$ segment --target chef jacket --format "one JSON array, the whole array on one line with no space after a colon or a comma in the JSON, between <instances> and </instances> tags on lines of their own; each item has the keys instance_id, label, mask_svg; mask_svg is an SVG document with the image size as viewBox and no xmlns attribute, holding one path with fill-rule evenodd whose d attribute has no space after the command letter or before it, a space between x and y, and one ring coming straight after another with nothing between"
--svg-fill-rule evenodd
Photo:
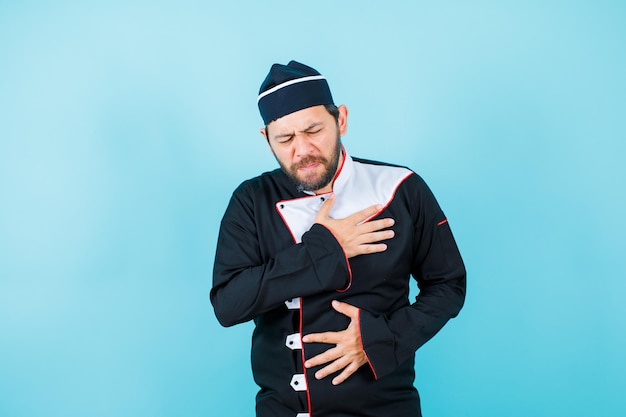
<instances>
[{"instance_id":1,"label":"chef jacket","mask_svg":"<svg viewBox=\"0 0 626 417\"><path fill-rule=\"evenodd\" d=\"M339 219L376 204L383 208L368 220L393 217L395 237L385 241L387 249L382 252L348 258L330 230L313 221L317 212L329 194L316 195L299 190L282 170L278 169L243 182L234 192L221 222L210 298L220 323L226 327L254 319L251 360L254 379L260 388L256 401L257 417L316 417L380 416L409 417L421 416L419 395L414 386L414 353L460 311L464 301L466 275L465 268L445 215L422 178L407 168L348 156L343 150L345 157L332 186L336 200L329 216ZM367 363L337 387L331 384L332 375L317 381L313 374L322 367L304 368L303 363L333 346L320 343L303 343L301 339L305 334L344 330L351 320L330 307L332 300L343 301L359 308L359 327ZM412 304L409 300L409 283L412 276L417 282L419 293Z\"/></svg>"}]
</instances>

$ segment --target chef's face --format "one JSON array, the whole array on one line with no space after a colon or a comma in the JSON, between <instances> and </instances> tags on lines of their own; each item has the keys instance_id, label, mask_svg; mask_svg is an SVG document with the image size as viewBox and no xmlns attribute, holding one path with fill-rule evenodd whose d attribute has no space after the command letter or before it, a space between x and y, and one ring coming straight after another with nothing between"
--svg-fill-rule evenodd
<instances>
[{"instance_id":1,"label":"chef's face","mask_svg":"<svg viewBox=\"0 0 626 417\"><path fill-rule=\"evenodd\" d=\"M319 193L332 192L332 182L336 174L341 156L341 138L347 130L347 109L344 105L338 108L339 114L337 120L325 107L321 105L300 110L282 117L269 123L266 129L260 131L266 138L271 150L284 172L302 189Z\"/></svg>"}]
</instances>

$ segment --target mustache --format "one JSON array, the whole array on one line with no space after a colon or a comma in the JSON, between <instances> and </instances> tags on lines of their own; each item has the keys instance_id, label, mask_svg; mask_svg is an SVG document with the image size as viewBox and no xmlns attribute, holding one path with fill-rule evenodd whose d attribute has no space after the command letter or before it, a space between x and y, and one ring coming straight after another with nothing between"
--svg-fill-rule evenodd
<instances>
[{"instance_id":1,"label":"mustache","mask_svg":"<svg viewBox=\"0 0 626 417\"><path fill-rule=\"evenodd\" d=\"M324 157L320 156L308 156L296 164L292 165L292 169L296 170L302 167L304 167L313 163L320 163L324 165L326 165L328 161Z\"/></svg>"}]
</instances>

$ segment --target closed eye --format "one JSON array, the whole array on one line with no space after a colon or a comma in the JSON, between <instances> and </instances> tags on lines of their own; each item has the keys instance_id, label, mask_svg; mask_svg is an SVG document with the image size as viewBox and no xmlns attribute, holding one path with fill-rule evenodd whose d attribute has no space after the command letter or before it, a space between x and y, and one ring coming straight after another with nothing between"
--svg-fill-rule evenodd
<instances>
[{"instance_id":1,"label":"closed eye","mask_svg":"<svg viewBox=\"0 0 626 417\"><path fill-rule=\"evenodd\" d=\"M310 135L313 135L318 133L322 131L324 126L319 123L315 123L307 128L304 132Z\"/></svg>"},{"instance_id":2,"label":"closed eye","mask_svg":"<svg viewBox=\"0 0 626 417\"><path fill-rule=\"evenodd\" d=\"M275 142L283 144L283 143L287 143L293 139L294 135L293 134L291 135L280 135L274 138L274 140Z\"/></svg>"}]
</instances>

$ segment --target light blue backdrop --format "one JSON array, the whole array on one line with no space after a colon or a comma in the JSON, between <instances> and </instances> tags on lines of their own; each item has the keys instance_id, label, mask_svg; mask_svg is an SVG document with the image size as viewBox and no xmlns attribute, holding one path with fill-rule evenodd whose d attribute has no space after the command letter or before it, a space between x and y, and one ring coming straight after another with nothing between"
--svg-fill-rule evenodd
<instances>
[{"instance_id":1,"label":"light blue backdrop","mask_svg":"<svg viewBox=\"0 0 626 417\"><path fill-rule=\"evenodd\" d=\"M350 127L344 143L352 155L409 165L427 180L446 212L468 267L468 300L460 316L417 353L417 381L426 417L616 417L626 415L625 199L626 179L626 4L621 1L416 2L392 0L380 4L356 1L274 2L153 2L0 1L0 417L253 416L255 388L249 367L250 324L220 328L207 301L218 225L232 190L243 180L276 166L260 135L255 97L270 64L296 59L316 67L329 78L335 99L350 108Z\"/></svg>"}]
</instances>

